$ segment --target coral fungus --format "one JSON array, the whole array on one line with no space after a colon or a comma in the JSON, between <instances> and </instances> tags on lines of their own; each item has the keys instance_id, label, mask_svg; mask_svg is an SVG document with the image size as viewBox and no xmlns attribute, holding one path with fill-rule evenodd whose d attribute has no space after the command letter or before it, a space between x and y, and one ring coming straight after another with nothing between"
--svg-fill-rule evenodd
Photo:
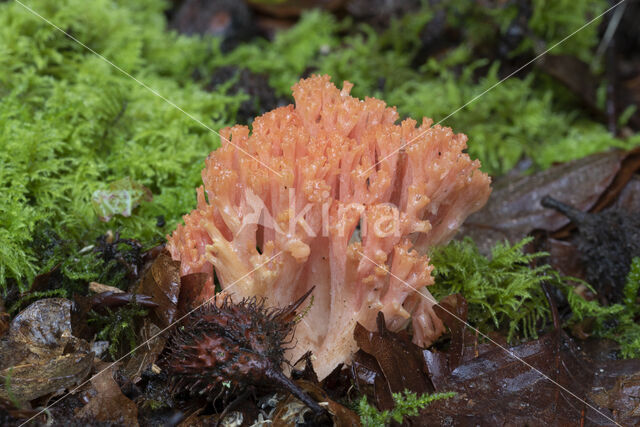
<instances>
[{"instance_id":1,"label":"coral fungus","mask_svg":"<svg viewBox=\"0 0 640 427\"><path fill-rule=\"evenodd\" d=\"M372 330L378 311L383 311L389 329L396 331L412 325L414 342L425 346L442 333L444 326L431 309L435 301L425 287L433 283L426 249L449 240L465 218L485 204L490 192L490 178L478 170L480 165L464 153L467 137L425 119L419 127L412 118L395 125L399 114L380 100L369 98L361 100L349 96L352 85L345 81L342 91L335 87L328 76L313 76L293 86L294 104L274 110L255 119L252 132L245 126L235 126L221 131L227 141L207 158L203 176L204 187L198 188L198 208L184 217L185 226L179 226L169 239L169 249L174 259L181 261L181 275L203 272L211 276L207 296L214 295L213 270L225 292L243 297L264 296L270 306L286 307L314 286L313 305L296 331L297 344L289 356L293 359L311 349L316 358L314 366L321 378L327 375L337 364L348 360L355 347L353 331L357 322Z\"/></svg>"}]
</instances>

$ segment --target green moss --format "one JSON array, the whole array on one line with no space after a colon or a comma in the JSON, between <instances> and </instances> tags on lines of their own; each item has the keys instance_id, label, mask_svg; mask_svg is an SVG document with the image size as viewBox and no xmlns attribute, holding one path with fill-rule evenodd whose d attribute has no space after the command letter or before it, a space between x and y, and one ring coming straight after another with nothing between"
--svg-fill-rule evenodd
<instances>
[{"instance_id":1,"label":"green moss","mask_svg":"<svg viewBox=\"0 0 640 427\"><path fill-rule=\"evenodd\" d=\"M575 283L583 284L593 291L591 285L577 279L564 277L547 265L530 268L531 262L548 254L541 252L526 255L521 249L532 240L528 237L515 245L499 244L494 247L490 257L482 256L474 242L468 238L462 241L453 241L449 245L434 249L431 254L431 262L434 266L435 284L429 289L437 299L453 293L461 293L468 302L468 319L471 325L486 333L492 330L505 332L509 341L519 338L536 337L538 328L546 326L544 322L549 316L549 308L541 287L543 281L556 287L565 294L573 314L566 326L570 326L584 321L586 331L597 337L615 340L620 346L621 356L627 358L640 358L640 306L637 301L640 284L640 258L634 258L625 288L623 303L604 306L594 300L587 301L575 292Z\"/></svg>"},{"instance_id":2,"label":"green moss","mask_svg":"<svg viewBox=\"0 0 640 427\"><path fill-rule=\"evenodd\" d=\"M461 241L454 241L447 245L433 250L431 254L431 262L434 266L435 284L429 288L437 299L453 293L461 293L468 302L468 319L471 324L484 332L501 329L505 331L509 342L517 337L536 337L540 322L548 318L549 312L548 304L541 288L541 283L545 281L560 282L559 276L547 265L530 269L530 264L533 260L548 255L544 253L526 254L521 249L532 240L528 237L512 247L507 243L495 245L490 258L483 256L470 238Z\"/></svg>"},{"instance_id":3,"label":"green moss","mask_svg":"<svg viewBox=\"0 0 640 427\"><path fill-rule=\"evenodd\" d=\"M218 57L211 62L213 66L233 65L247 68L254 72L267 73L270 77L270 83L279 94L287 96L291 95L291 86L297 82L308 67L312 66L316 57L321 56L339 44L338 32L347 24L340 25L334 17L328 13L317 10L305 12L297 24L289 30L277 33L274 40L270 42L264 39L260 39L252 43L241 45L227 55Z\"/></svg>"},{"instance_id":4,"label":"green moss","mask_svg":"<svg viewBox=\"0 0 640 427\"><path fill-rule=\"evenodd\" d=\"M464 34L464 42L470 47L483 49L487 44L492 45L498 36L506 37L511 24L515 22L520 12L529 17L526 21L529 28L522 27L520 22L516 23L524 33L522 40L511 55L515 55L527 52L533 52L537 54L555 45L574 32L570 39L555 47L552 52L556 54L566 54L575 56L589 63L593 58L593 48L598 44L598 28L602 18L597 19L591 24L581 29L587 22L595 18L611 6L606 0L535 0L528 2L508 2L480 3L463 0L451 0L440 5L445 11L448 23L452 26L460 29Z\"/></svg>"},{"instance_id":5,"label":"green moss","mask_svg":"<svg viewBox=\"0 0 640 427\"><path fill-rule=\"evenodd\" d=\"M4 195L0 208L0 287L5 287L8 280L16 281L24 290L44 263L32 244L36 228L49 228L67 239L89 243L108 228L121 230L123 234L150 244L161 240L195 204L195 191L205 156L219 144L218 137L200 125L14 2L0 3L0 96L0 193ZM29 6L215 130L232 122L242 97L229 97L221 93L206 93L190 79L191 72L212 52L216 54L215 44L179 36L166 30L163 14L164 2L148 0L137 2L98 0L89 7L81 0L53 2L32 1ZM94 191L107 188L108 183L128 177L152 190L153 203L144 203L128 218L120 216L107 223L100 222L91 208L91 196ZM156 218L161 214L167 221L163 228L156 227Z\"/></svg>"},{"instance_id":6,"label":"green moss","mask_svg":"<svg viewBox=\"0 0 640 427\"><path fill-rule=\"evenodd\" d=\"M408 80L387 94L386 101L393 105L398 105L400 112L415 117L428 116L437 121L469 136L469 152L472 157L481 159L482 169L493 175L499 175L511 170L524 155L532 160L536 169L545 169L555 162L569 161L613 147L630 148L640 143L640 139L637 135L627 140L618 139L609 134L602 124L586 120L577 111L561 111L554 104L554 93L550 90L541 90L536 87L535 74L531 74L524 79L512 78L494 87L500 80L498 73L498 63L493 63L485 77L474 84L474 68L483 65L483 60L467 68L457 77L434 60L430 60L423 69L432 72L432 78L428 80ZM481 97L460 111L454 111L484 93Z\"/></svg>"},{"instance_id":7,"label":"green moss","mask_svg":"<svg viewBox=\"0 0 640 427\"><path fill-rule=\"evenodd\" d=\"M167 403L157 400L149 399L144 401L144 405L149 407L152 411L156 411L159 410L168 406Z\"/></svg>"},{"instance_id":8,"label":"green moss","mask_svg":"<svg viewBox=\"0 0 640 427\"><path fill-rule=\"evenodd\" d=\"M575 32L570 40L554 48L553 53L573 55L589 63L593 58L592 50L598 44L598 27L603 18L598 19L588 26L580 30L582 26L602 13L611 6L606 0L533 0L533 12L529 22L529 26L536 36L545 42L545 48L549 48ZM520 49L534 48L535 39L526 38Z\"/></svg>"},{"instance_id":9,"label":"green moss","mask_svg":"<svg viewBox=\"0 0 640 427\"><path fill-rule=\"evenodd\" d=\"M22 297L10 307L7 311L10 315L14 315L18 313L22 309L26 307L30 303L36 300L47 298L52 298L56 297L60 298L64 298L68 297L68 292L64 289L52 289L54 290L41 291L37 291L26 295Z\"/></svg>"},{"instance_id":10,"label":"green moss","mask_svg":"<svg viewBox=\"0 0 640 427\"><path fill-rule=\"evenodd\" d=\"M613 304L609 306L603 306L594 300L587 301L573 291L571 287L566 290L568 301L573 313L568 324L574 324L588 320L592 322L593 326L592 334L597 337L612 339L620 345L621 356L625 358L640 358L640 320L640 306L637 301L640 287L640 256L633 259L624 292L624 301L620 304Z\"/></svg>"},{"instance_id":11,"label":"green moss","mask_svg":"<svg viewBox=\"0 0 640 427\"><path fill-rule=\"evenodd\" d=\"M288 95L291 87L303 72L328 73L339 86L345 79L355 84L353 94L360 97L376 96L397 107L402 115L419 119L426 116L469 136L469 153L482 161L482 169L493 175L505 174L524 156L532 159L534 169L544 169L555 163L582 157L613 147L629 148L640 144L639 136L622 141L610 135L603 124L594 122L583 113L573 95L564 93L561 101L558 96L559 86L548 84L546 76L533 71L525 78L512 78L500 84L499 62L481 57L494 52L477 52L478 45L491 46L497 34L505 32L517 13L513 5L491 8L464 1L452 1L439 6L424 6L420 11L392 21L389 29L381 34L365 24L355 26L348 20L340 22L327 13L317 11L307 12L292 30L278 34L273 44L263 40L242 46L225 57L219 57L215 65L238 65L269 74L271 83L282 94ZM604 1L583 0L577 2L559 1L551 7L544 1L534 1L530 37L525 38L517 52L532 51L534 45L550 46L568 35L604 9ZM411 66L420 46L420 32L428 28L439 7L444 7L449 24L460 28L463 38L459 46L436 57L432 56L417 70ZM573 54L591 60L593 48L598 43L596 22L554 49L554 53ZM459 108L480 95L479 99L452 115Z\"/></svg>"},{"instance_id":12,"label":"green moss","mask_svg":"<svg viewBox=\"0 0 640 427\"><path fill-rule=\"evenodd\" d=\"M364 427L383 427L389 425L393 421L401 424L405 416L415 416L419 415L419 411L423 409L433 402L438 400L450 398L456 395L456 392L425 394L418 397L416 393L406 390L402 393L393 393L393 398L396 406L391 410L379 411L373 406L368 403L366 396L363 396L359 402L357 409Z\"/></svg>"},{"instance_id":13,"label":"green moss","mask_svg":"<svg viewBox=\"0 0 640 427\"><path fill-rule=\"evenodd\" d=\"M132 351L136 346L135 322L137 317L143 317L147 315L148 311L137 304L134 301L113 311L106 307L106 314L101 314L94 311L90 311L88 322L95 325L99 330L96 336L99 339L109 341L109 353L113 360L116 360L120 351Z\"/></svg>"}]
</instances>

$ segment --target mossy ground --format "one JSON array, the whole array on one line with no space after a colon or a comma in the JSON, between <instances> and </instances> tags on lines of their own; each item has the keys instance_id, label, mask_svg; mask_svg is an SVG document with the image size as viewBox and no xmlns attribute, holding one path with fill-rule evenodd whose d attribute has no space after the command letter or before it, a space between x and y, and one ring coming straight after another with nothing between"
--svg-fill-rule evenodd
<instances>
[{"instance_id":1,"label":"mossy ground","mask_svg":"<svg viewBox=\"0 0 640 427\"><path fill-rule=\"evenodd\" d=\"M229 65L267 74L271 85L279 95L290 96L290 86L309 72L332 74L334 82L352 81L355 96L376 96L397 107L403 116L428 116L470 136L469 154L480 159L484 170L494 175L504 174L526 157L535 170L612 147L630 147L640 143L637 134L625 140L616 138L583 111L574 96L533 69L494 87L504 75L503 65L524 52L535 53L558 42L607 7L606 0L556 1L536 0L531 4L530 31L505 53L497 55L499 41L519 12L516 3L482 9L466 1L443 2L442 6L424 6L421 12L396 19L384 32L320 11L307 11L293 28L277 34L273 41L258 39L223 54L216 38L185 37L168 30L164 11L170 4L159 0L96 0L89 5L82 0L29 1L31 8L212 129L235 123L237 110L248 95L226 93L227 84L207 92L205 80L193 76L209 76L219 67ZM195 192L206 155L220 144L218 136L16 3L0 3L0 175L0 288L27 290L33 278L62 260L82 263L78 252L110 228L149 247L161 241L195 204ZM92 193L126 177L149 188L154 201L142 203L129 218L116 215L108 224L99 220L91 205ZM448 25L458 30L458 45L429 55L422 50L421 34L440 14L443 7ZM598 40L597 21L558 47L554 52L571 54L591 64L595 71L602 67L594 53ZM500 323L500 315L523 314L508 328L510 334L534 329L536 319L546 314L546 306L521 311L504 301L483 321ZM69 278L89 280L99 277L100 262L85 262L96 269L83 272L66 264ZM495 272L491 263L461 246L455 249L480 262L488 275ZM535 271L530 282L516 286L518 291L536 286L544 274ZM524 261L517 259L505 274L519 274ZM488 92L455 115L449 114L490 88ZM542 297L536 292L527 301L538 305ZM64 242L63 249L52 249L52 242Z\"/></svg>"}]
</instances>

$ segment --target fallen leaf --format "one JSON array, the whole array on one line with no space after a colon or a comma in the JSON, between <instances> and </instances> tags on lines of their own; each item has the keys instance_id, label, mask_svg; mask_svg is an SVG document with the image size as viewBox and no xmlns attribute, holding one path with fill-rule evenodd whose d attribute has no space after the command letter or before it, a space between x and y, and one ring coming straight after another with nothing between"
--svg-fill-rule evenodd
<instances>
[{"instance_id":1,"label":"fallen leaf","mask_svg":"<svg viewBox=\"0 0 640 427\"><path fill-rule=\"evenodd\" d=\"M601 198L614 181L622 169L622 164L627 157L636 156L635 152L615 151L596 154L574 161L554 166L547 170L530 175L498 179L493 186L493 190L488 202L483 209L469 217L460 229L459 237L471 236L483 253L488 254L495 244L506 240L514 244L535 230L555 231L569 224L569 220L558 212L542 207L540 202L544 196L551 196L584 211L589 211Z\"/></svg>"},{"instance_id":2,"label":"fallen leaf","mask_svg":"<svg viewBox=\"0 0 640 427\"><path fill-rule=\"evenodd\" d=\"M562 275L582 279L586 278L585 277L584 267L580 259L580 254L576 246L570 241L549 238L547 241L547 250L550 254L549 259L549 263L553 269L559 271Z\"/></svg>"},{"instance_id":3,"label":"fallen leaf","mask_svg":"<svg viewBox=\"0 0 640 427\"><path fill-rule=\"evenodd\" d=\"M535 340L509 349L509 353L500 348L495 347L452 371L450 376L438 385L439 389L457 392L455 397L434 403L421 412L419 419L438 424L453 420L458 424L476 423L491 425L540 425L544 424L559 425L609 425L612 418L621 423L623 418L589 398L591 392L602 387L599 366L578 351L571 340L561 331L555 331ZM608 366L609 375L616 373L620 375L623 369ZM599 412L586 405L579 398L597 408ZM544 374L555 382L545 379L540 373ZM636 368L640 370L640 364L635 360ZM633 421L640 423L640 418ZM518 360L510 354L517 356Z\"/></svg>"},{"instance_id":4,"label":"fallen leaf","mask_svg":"<svg viewBox=\"0 0 640 427\"><path fill-rule=\"evenodd\" d=\"M375 358L361 350L354 354L350 372L351 377L354 384L360 394L369 396L379 409L384 410L389 410L393 408L395 404L390 390L384 374Z\"/></svg>"},{"instance_id":5,"label":"fallen leaf","mask_svg":"<svg viewBox=\"0 0 640 427\"><path fill-rule=\"evenodd\" d=\"M446 297L433 307L436 314L449 329L451 336L451 342L449 351L448 366L449 370L455 369L463 360L465 353L465 338L467 314L468 306L466 301L461 294L454 294Z\"/></svg>"},{"instance_id":6,"label":"fallen leaf","mask_svg":"<svg viewBox=\"0 0 640 427\"><path fill-rule=\"evenodd\" d=\"M57 273L60 266L60 264L57 264L48 271L37 275L32 282L29 291L31 292L46 291L50 289L50 283L55 277L55 273Z\"/></svg>"},{"instance_id":7,"label":"fallen leaf","mask_svg":"<svg viewBox=\"0 0 640 427\"><path fill-rule=\"evenodd\" d=\"M623 188L618 197L611 206L610 208L635 213L640 213L640 176L636 175L630 179L627 185Z\"/></svg>"},{"instance_id":8,"label":"fallen leaf","mask_svg":"<svg viewBox=\"0 0 640 427\"><path fill-rule=\"evenodd\" d=\"M193 273L180 278L181 283L178 304L178 317L182 317L206 301L207 301L210 287L210 282L209 275L205 273Z\"/></svg>"},{"instance_id":9,"label":"fallen leaf","mask_svg":"<svg viewBox=\"0 0 640 427\"><path fill-rule=\"evenodd\" d=\"M596 115L601 121L606 122L605 114L598 105L597 96L597 91L601 81L591 73L590 66L583 61L572 55L560 55L548 54L542 56L535 64L543 71L557 80L566 87L578 97L591 113Z\"/></svg>"},{"instance_id":10,"label":"fallen leaf","mask_svg":"<svg viewBox=\"0 0 640 427\"><path fill-rule=\"evenodd\" d=\"M596 360L577 348L571 339L561 330L555 330L538 339L516 346L508 347L504 341L498 343L501 347L489 342L478 344L477 336L473 344L470 334L454 333L448 351L423 350L424 359L436 391L453 391L458 394L453 398L435 402L424 410L415 421L418 425L425 422L436 424L474 425L478 424L497 425L607 425L611 423L605 416L620 422L630 420L606 408L613 408L589 397L595 392L612 388L616 381L640 371L640 360ZM462 329L461 322L438 307L434 309L450 330ZM463 362L456 367L461 347L464 351ZM592 405L597 411L580 401L576 396ZM629 398L629 404L624 408L629 409L635 403ZM541 373L554 380L547 380ZM464 310L458 310L459 318ZM443 307L452 312L452 307ZM631 421L638 422L640 418Z\"/></svg>"},{"instance_id":11,"label":"fallen leaf","mask_svg":"<svg viewBox=\"0 0 640 427\"><path fill-rule=\"evenodd\" d=\"M640 418L633 418L638 402L636 374L640 375L640 360L596 360L577 348L571 339L561 330L555 330L538 339L509 348L502 336L492 335L491 339L502 347L488 341L479 342L479 337L466 326L466 303L462 295L451 295L433 308L450 331L447 351L414 348L408 356L406 345L389 345L405 339L403 335L384 330L382 334L359 330L357 340L362 349L355 356L351 369L354 385L372 400L380 410L390 409L389 402L385 401L390 393L409 389L411 383L429 381L433 386L432 391L458 393L452 398L435 402L407 421L409 425L607 425L612 423L607 417L626 425L640 422ZM405 383L389 380L389 373L405 378L416 355L422 356L422 366L411 368L414 378ZM384 370L390 361L396 361L397 366ZM597 410L585 405L580 399L584 399ZM549 381L541 373L554 380Z\"/></svg>"},{"instance_id":12,"label":"fallen leaf","mask_svg":"<svg viewBox=\"0 0 640 427\"><path fill-rule=\"evenodd\" d=\"M613 388L594 393L592 395L593 400L603 407L611 409L614 413L618 414L620 420L630 424L633 418L640 419L640 372L631 375L619 378Z\"/></svg>"},{"instance_id":13,"label":"fallen leaf","mask_svg":"<svg viewBox=\"0 0 640 427\"><path fill-rule=\"evenodd\" d=\"M167 327L172 323L176 316L180 291L180 273L179 269L180 263L172 260L168 252L164 251L155 258L151 265L146 271L143 276L137 291L138 294L148 295L151 301L156 305L151 314L151 318L159 327L163 328Z\"/></svg>"},{"instance_id":14,"label":"fallen leaf","mask_svg":"<svg viewBox=\"0 0 640 427\"><path fill-rule=\"evenodd\" d=\"M6 312L4 304L4 299L3 301L2 296L0 296L0 338L2 338L4 334L8 331L9 327L10 315Z\"/></svg>"},{"instance_id":15,"label":"fallen leaf","mask_svg":"<svg viewBox=\"0 0 640 427\"><path fill-rule=\"evenodd\" d=\"M419 347L412 343L410 337L406 335L392 333L386 329L383 312L378 312L377 325L378 331L374 332L369 331L361 325L357 324L354 333L354 337L360 349L370 355L374 356L382 371L391 392L400 392L406 389L420 394L434 390L427 378Z\"/></svg>"},{"instance_id":16,"label":"fallen leaf","mask_svg":"<svg viewBox=\"0 0 640 427\"><path fill-rule=\"evenodd\" d=\"M104 365L100 364L96 367L98 371L104 371L92 377L91 380L92 390L88 393L92 394L87 404L76 413L76 418L88 422L98 421L103 422L110 422L119 425L138 426L138 409L135 403L125 396L116 382L113 377L115 369L113 364L106 371Z\"/></svg>"},{"instance_id":17,"label":"fallen leaf","mask_svg":"<svg viewBox=\"0 0 640 427\"><path fill-rule=\"evenodd\" d=\"M18 402L25 402L72 387L83 380L88 374L92 365L93 355L87 342L71 335L71 301L60 298L38 300L18 314L10 324L8 333L0 341L0 398Z\"/></svg>"}]
</instances>

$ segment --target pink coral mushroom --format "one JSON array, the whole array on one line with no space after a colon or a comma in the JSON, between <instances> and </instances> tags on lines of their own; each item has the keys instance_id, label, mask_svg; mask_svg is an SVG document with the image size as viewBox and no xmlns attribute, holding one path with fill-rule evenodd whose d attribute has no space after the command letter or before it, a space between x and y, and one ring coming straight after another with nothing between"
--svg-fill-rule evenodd
<instances>
[{"instance_id":1,"label":"pink coral mushroom","mask_svg":"<svg viewBox=\"0 0 640 427\"><path fill-rule=\"evenodd\" d=\"M321 379L340 363L348 361L356 346L352 335L357 322L373 330L377 313L382 310L389 328L397 332L411 324L415 344L428 346L445 328L433 311L434 299L426 288L433 283L426 249L448 241L467 216L484 206L490 194L490 178L478 170L480 165L465 153L467 137L425 119L418 128L412 118L395 125L399 113L374 97L360 100L349 95L352 85L346 81L341 91L333 85L327 75L303 79L292 88L296 104L279 108L255 119L252 132L245 126L235 126L221 131L227 142L208 156L203 174L204 187L197 188L198 205L169 238L169 249L174 259L181 261L181 275L203 272L209 275L208 296L214 295L213 279L214 271L223 290L239 298L254 295L266 297L269 305L286 307L314 286L312 306L296 330L297 344L289 356L291 360L312 349L316 371Z\"/></svg>"}]
</instances>

